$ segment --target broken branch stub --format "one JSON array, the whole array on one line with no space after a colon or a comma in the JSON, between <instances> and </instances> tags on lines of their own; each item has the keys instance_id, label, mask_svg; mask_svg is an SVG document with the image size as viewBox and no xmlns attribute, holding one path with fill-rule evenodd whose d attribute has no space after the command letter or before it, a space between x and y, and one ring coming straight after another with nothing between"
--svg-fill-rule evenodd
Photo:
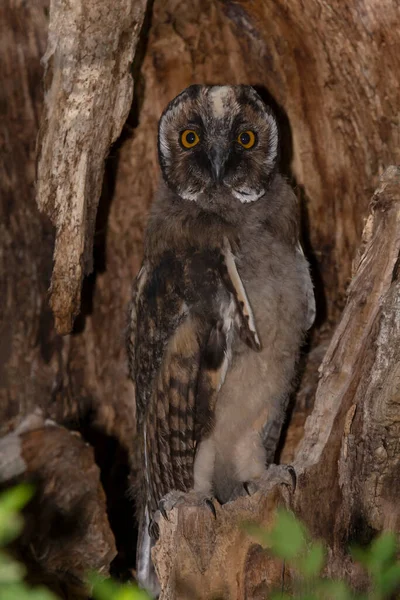
<instances>
[{"instance_id":1,"label":"broken branch stub","mask_svg":"<svg viewBox=\"0 0 400 600\"><path fill-rule=\"evenodd\" d=\"M59 0L51 0L48 45L43 60L45 67L45 104L38 141L37 201L40 209L49 216L56 229L56 237L50 301L54 313L57 332L65 334L71 331L74 318L79 312L82 279L92 270L92 247L97 208L101 191L105 159L110 146L119 136L132 103L133 83L130 71L148 0L116 0L112 6L106 0L66 3Z\"/></svg>"},{"instance_id":2,"label":"broken branch stub","mask_svg":"<svg viewBox=\"0 0 400 600\"><path fill-rule=\"evenodd\" d=\"M333 552L331 559L331 573L337 576L348 576L355 586L360 584L358 572L343 560L349 545L356 543L366 544L379 532L387 528L400 530L400 510L398 500L400 459L398 450L399 428L400 300L399 262L400 252L400 167L389 167L382 176L380 185L372 198L370 215L366 223L360 248L353 266L354 275L348 290L347 303L320 369L321 375L313 411L306 423L304 436L297 453L294 465L299 476L299 482L294 501L295 510L308 524L315 535L325 538Z\"/></svg>"}]
</instances>

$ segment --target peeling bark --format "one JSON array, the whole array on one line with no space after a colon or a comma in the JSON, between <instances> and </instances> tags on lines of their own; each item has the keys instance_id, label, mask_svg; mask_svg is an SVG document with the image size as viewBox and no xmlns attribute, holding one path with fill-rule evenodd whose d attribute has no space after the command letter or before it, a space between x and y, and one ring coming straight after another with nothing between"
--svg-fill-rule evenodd
<instances>
[{"instance_id":1,"label":"peeling bark","mask_svg":"<svg viewBox=\"0 0 400 600\"><path fill-rule=\"evenodd\" d=\"M56 0L51 1L48 46L43 61L46 68L45 81L45 105L38 145L38 157L37 199L40 209L48 215L56 228L56 237L50 303L54 313L57 332L63 334L71 332L74 319L80 310L81 288L84 275L90 274L93 268L92 251L97 208L101 191L104 172L104 162L110 147L120 134L132 104L133 82L129 70L138 40L146 9L147 1L120 0L110 8L108 1L94 1L69 3Z\"/></svg>"},{"instance_id":2,"label":"peeling bark","mask_svg":"<svg viewBox=\"0 0 400 600\"><path fill-rule=\"evenodd\" d=\"M397 277L400 253L400 168L390 167L385 173L371 203L371 212L364 230L361 246L354 264L354 277L349 287L346 307L321 367L321 378L318 388L313 412L306 423L305 434L295 459L295 467L301 475L298 493L296 497L296 508L315 533L328 539L341 557L345 552L346 544L352 540L367 541L376 533L384 529L400 530L400 512L398 500L400 459L399 444L400 285ZM311 510L311 506L315 507L318 496L319 511Z\"/></svg>"}]
</instances>

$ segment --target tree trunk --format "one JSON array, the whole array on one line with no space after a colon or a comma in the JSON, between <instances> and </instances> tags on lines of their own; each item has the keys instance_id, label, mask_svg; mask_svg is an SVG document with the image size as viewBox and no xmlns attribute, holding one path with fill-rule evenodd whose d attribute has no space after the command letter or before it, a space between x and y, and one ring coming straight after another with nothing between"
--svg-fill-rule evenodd
<instances>
[{"instance_id":1,"label":"tree trunk","mask_svg":"<svg viewBox=\"0 0 400 600\"><path fill-rule=\"evenodd\" d=\"M397 3L376 1L276 0L195 0L184 3L177 0L120 0L112 6L104 0L67 3L43 0L28 4L7 0L1 5L1 91L6 112L1 132L0 288L1 292L0 421L2 434L10 432L37 407L58 423L79 431L93 446L107 500L108 516L119 554L112 570L125 576L134 565L134 508L128 496L135 429L134 389L128 378L124 345L125 318L132 280L140 265L145 218L159 177L156 148L157 120L168 101L191 82L255 84L278 112L283 148L281 166L296 186L302 203L304 247L311 262L316 289L318 318L305 358L302 375L281 452L282 461L291 461L301 437L295 460L300 482L291 504L316 535L323 537L331 548L330 573L350 572L350 578L357 583L345 551L349 538L366 536L387 526L399 528L398 514L392 505L396 490L396 421L398 417L396 369L399 348L395 276L399 234L396 171L387 171L373 201L373 212L360 242L369 199L387 165L399 163L398 109L400 63ZM209 540L199 535L195 550L198 555L197 571L185 562L177 579L173 564L160 558L183 541L180 525L165 525L156 553L165 588L188 584L187 572L211 594L213 585L227 584L226 592L256 599L280 576L280 565L270 564L250 541L244 543L236 524L241 512L252 512L267 523L282 493L277 490L256 505L244 500L218 512L220 523L211 536L218 548L226 548L239 583L221 567L220 580L206 579L208 565L213 565ZM343 305L358 244L362 243L346 307L324 360L317 394L318 368ZM35 144L42 115L38 143L37 207L35 203ZM182 516L189 532L195 531L194 517ZM44 100L40 57L45 56ZM131 106L133 73L136 94Z\"/></svg>"}]
</instances>

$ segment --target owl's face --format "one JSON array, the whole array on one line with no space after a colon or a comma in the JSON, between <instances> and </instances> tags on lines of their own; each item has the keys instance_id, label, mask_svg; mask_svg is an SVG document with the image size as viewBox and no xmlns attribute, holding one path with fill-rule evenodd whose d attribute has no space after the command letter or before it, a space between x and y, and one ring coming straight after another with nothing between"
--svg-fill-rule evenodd
<instances>
[{"instance_id":1,"label":"owl's face","mask_svg":"<svg viewBox=\"0 0 400 600\"><path fill-rule=\"evenodd\" d=\"M275 118L253 88L249 86L218 86L192 85L169 103L160 120L159 129L159 159L165 181L181 198L201 203L206 199L218 203L218 193L231 197L233 202L248 203L255 202L264 195L277 162L278 144L278 132Z\"/></svg>"}]
</instances>

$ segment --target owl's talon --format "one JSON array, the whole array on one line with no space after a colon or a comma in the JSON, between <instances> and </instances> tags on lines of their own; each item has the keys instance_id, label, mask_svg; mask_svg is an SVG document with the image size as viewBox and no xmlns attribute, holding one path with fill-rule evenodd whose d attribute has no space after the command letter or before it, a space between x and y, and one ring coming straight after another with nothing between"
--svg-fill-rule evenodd
<instances>
[{"instance_id":1,"label":"owl's talon","mask_svg":"<svg viewBox=\"0 0 400 600\"><path fill-rule=\"evenodd\" d=\"M194 491L186 492L182 492L178 490L173 490L161 499L158 505L158 512L166 521L170 521L168 513L176 507L185 506L206 507L212 513L214 518L217 519L216 510L212 499L200 493Z\"/></svg>"},{"instance_id":2,"label":"owl's talon","mask_svg":"<svg viewBox=\"0 0 400 600\"><path fill-rule=\"evenodd\" d=\"M149 524L148 529L149 536L157 541L159 539L160 529L159 531L159 526L156 520L152 519Z\"/></svg>"},{"instance_id":3,"label":"owl's talon","mask_svg":"<svg viewBox=\"0 0 400 600\"><path fill-rule=\"evenodd\" d=\"M164 501L162 500L161 500L158 505L158 509L161 514L166 521L169 521L167 512L164 505Z\"/></svg>"},{"instance_id":4,"label":"owl's talon","mask_svg":"<svg viewBox=\"0 0 400 600\"><path fill-rule=\"evenodd\" d=\"M244 482L243 484L243 488L244 488L248 496L251 496L251 492L249 488L249 482Z\"/></svg>"},{"instance_id":5,"label":"owl's talon","mask_svg":"<svg viewBox=\"0 0 400 600\"><path fill-rule=\"evenodd\" d=\"M293 492L295 492L297 485L297 475L295 470L293 466L291 465L287 465L287 469L291 477L292 483Z\"/></svg>"},{"instance_id":6,"label":"owl's talon","mask_svg":"<svg viewBox=\"0 0 400 600\"><path fill-rule=\"evenodd\" d=\"M216 520L217 517L216 510L214 505L212 501L208 498L206 498L205 501L206 506L209 508L213 515Z\"/></svg>"},{"instance_id":7,"label":"owl's talon","mask_svg":"<svg viewBox=\"0 0 400 600\"><path fill-rule=\"evenodd\" d=\"M292 465L279 465L271 464L262 476L254 480L245 482L243 486L250 496L259 491L267 493L276 485L284 485L291 489L292 493L294 492L296 488L297 478L295 470Z\"/></svg>"}]
</instances>

